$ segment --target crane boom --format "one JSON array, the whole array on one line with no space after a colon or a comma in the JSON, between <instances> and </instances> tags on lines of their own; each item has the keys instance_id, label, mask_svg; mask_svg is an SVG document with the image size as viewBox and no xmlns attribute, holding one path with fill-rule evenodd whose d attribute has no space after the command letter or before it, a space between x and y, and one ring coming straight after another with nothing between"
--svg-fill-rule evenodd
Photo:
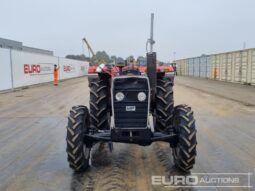
<instances>
[{"instance_id":1,"label":"crane boom","mask_svg":"<svg viewBox=\"0 0 255 191\"><path fill-rule=\"evenodd\" d=\"M90 45L86 39L87 38L84 38L82 39L87 46L93 57L95 57L95 54Z\"/></svg>"}]
</instances>

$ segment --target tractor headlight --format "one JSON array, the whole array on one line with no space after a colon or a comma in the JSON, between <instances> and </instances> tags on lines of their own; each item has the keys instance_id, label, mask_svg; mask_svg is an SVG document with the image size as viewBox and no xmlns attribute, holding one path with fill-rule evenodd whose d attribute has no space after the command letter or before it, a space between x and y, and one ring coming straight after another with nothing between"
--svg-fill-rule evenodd
<instances>
[{"instance_id":1,"label":"tractor headlight","mask_svg":"<svg viewBox=\"0 0 255 191\"><path fill-rule=\"evenodd\" d=\"M146 100L146 94L143 92L139 92L137 98L138 96L138 100L141 101L141 102Z\"/></svg>"},{"instance_id":2,"label":"tractor headlight","mask_svg":"<svg viewBox=\"0 0 255 191\"><path fill-rule=\"evenodd\" d=\"M117 101L122 101L125 97L125 95L121 92L117 92L119 93L116 93L115 97Z\"/></svg>"}]
</instances>

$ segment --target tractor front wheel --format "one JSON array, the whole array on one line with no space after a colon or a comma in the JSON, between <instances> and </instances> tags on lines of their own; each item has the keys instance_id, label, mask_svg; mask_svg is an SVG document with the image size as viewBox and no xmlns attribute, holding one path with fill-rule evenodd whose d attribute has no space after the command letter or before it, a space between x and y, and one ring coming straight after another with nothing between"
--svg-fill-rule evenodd
<instances>
[{"instance_id":1,"label":"tractor front wheel","mask_svg":"<svg viewBox=\"0 0 255 191\"><path fill-rule=\"evenodd\" d=\"M81 172L85 170L85 169L89 167L89 163L91 147L85 144L84 143L84 135L88 132L89 118L89 112L86 106L75 106L70 110L70 114L68 118L67 134L66 138L67 146L66 150L68 159L69 165L73 170L77 172Z\"/></svg>"},{"instance_id":2,"label":"tractor front wheel","mask_svg":"<svg viewBox=\"0 0 255 191\"><path fill-rule=\"evenodd\" d=\"M108 79L102 79L98 78L90 82L90 123L91 127L97 129L101 130L105 129L109 129L109 113L108 108L110 95L109 97L109 84Z\"/></svg>"},{"instance_id":3,"label":"tractor front wheel","mask_svg":"<svg viewBox=\"0 0 255 191\"><path fill-rule=\"evenodd\" d=\"M192 170L194 163L195 165L196 149L197 142L196 137L196 131L195 120L191 108L186 105L179 105L174 108L174 113L173 122L175 133L177 133L178 137L177 143L173 149L173 156L175 164L179 169L185 172L188 172L191 168Z\"/></svg>"},{"instance_id":4,"label":"tractor front wheel","mask_svg":"<svg viewBox=\"0 0 255 191\"><path fill-rule=\"evenodd\" d=\"M172 122L174 106L173 93L173 81L168 77L157 78L157 87L156 85L157 90L156 97L156 122L157 131L165 131L171 128L172 128Z\"/></svg>"}]
</instances>

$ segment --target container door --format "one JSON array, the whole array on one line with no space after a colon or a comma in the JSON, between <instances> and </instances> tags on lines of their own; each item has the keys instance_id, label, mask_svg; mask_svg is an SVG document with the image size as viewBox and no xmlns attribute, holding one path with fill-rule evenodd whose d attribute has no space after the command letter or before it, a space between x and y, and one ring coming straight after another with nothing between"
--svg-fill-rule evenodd
<instances>
[{"instance_id":1,"label":"container door","mask_svg":"<svg viewBox=\"0 0 255 191\"><path fill-rule=\"evenodd\" d=\"M251 62L251 83L254 84L255 84L255 50L252 51Z\"/></svg>"},{"instance_id":2,"label":"container door","mask_svg":"<svg viewBox=\"0 0 255 191\"><path fill-rule=\"evenodd\" d=\"M237 82L241 82L241 75L242 71L241 64L242 63L241 58L241 52L237 52L235 53L234 66L234 71L235 69L234 76L234 81Z\"/></svg>"},{"instance_id":3,"label":"container door","mask_svg":"<svg viewBox=\"0 0 255 191\"><path fill-rule=\"evenodd\" d=\"M227 73L226 80L228 81L232 81L232 53L228 53L227 56Z\"/></svg>"},{"instance_id":4,"label":"container door","mask_svg":"<svg viewBox=\"0 0 255 191\"><path fill-rule=\"evenodd\" d=\"M189 58L191 59L188 59L188 75L190 76L194 76L194 72L193 74L194 69L193 71L194 66L193 62L193 58Z\"/></svg>"},{"instance_id":5,"label":"container door","mask_svg":"<svg viewBox=\"0 0 255 191\"><path fill-rule=\"evenodd\" d=\"M211 79L216 79L216 57L217 56L213 55L210 57L211 69Z\"/></svg>"},{"instance_id":6,"label":"container door","mask_svg":"<svg viewBox=\"0 0 255 191\"><path fill-rule=\"evenodd\" d=\"M247 83L248 71L248 53L247 51L243 51L241 54L241 82L243 83Z\"/></svg>"},{"instance_id":7,"label":"container door","mask_svg":"<svg viewBox=\"0 0 255 191\"><path fill-rule=\"evenodd\" d=\"M223 54L222 56L220 72L221 80L226 81L227 79L227 72L228 74L227 65L227 54Z\"/></svg>"},{"instance_id":8,"label":"container door","mask_svg":"<svg viewBox=\"0 0 255 191\"><path fill-rule=\"evenodd\" d=\"M205 78L206 76L206 57L205 56L201 56L200 59L200 77Z\"/></svg>"},{"instance_id":9,"label":"container door","mask_svg":"<svg viewBox=\"0 0 255 191\"><path fill-rule=\"evenodd\" d=\"M200 74L199 67L199 58L195 58L194 61L194 76L199 77L199 72Z\"/></svg>"},{"instance_id":10,"label":"container door","mask_svg":"<svg viewBox=\"0 0 255 191\"><path fill-rule=\"evenodd\" d=\"M210 57L207 57L206 60L206 74L207 78L210 78L211 74L211 61Z\"/></svg>"},{"instance_id":11,"label":"container door","mask_svg":"<svg viewBox=\"0 0 255 191\"><path fill-rule=\"evenodd\" d=\"M216 58L215 63L216 77L217 80L220 80L220 55L216 55L216 56L215 60Z\"/></svg>"}]
</instances>

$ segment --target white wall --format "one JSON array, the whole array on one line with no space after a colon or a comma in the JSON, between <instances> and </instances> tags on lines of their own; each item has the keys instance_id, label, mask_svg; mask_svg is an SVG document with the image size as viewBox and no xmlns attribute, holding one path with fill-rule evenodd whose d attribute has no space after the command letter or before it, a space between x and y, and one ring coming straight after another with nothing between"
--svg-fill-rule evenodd
<instances>
[{"instance_id":1,"label":"white wall","mask_svg":"<svg viewBox=\"0 0 255 191\"><path fill-rule=\"evenodd\" d=\"M85 75L87 74L87 69L89 65L88 62L85 62L68 59L63 58L59 58L59 70L60 80L65 79L72 78Z\"/></svg>"},{"instance_id":2,"label":"white wall","mask_svg":"<svg viewBox=\"0 0 255 191\"><path fill-rule=\"evenodd\" d=\"M88 62L74 60L45 55L41 54L37 54L23 51L6 49L0 48L0 91L15 88L48 82L52 82L54 78L53 74L54 68L54 64L58 65L59 69L59 78L60 80L72 78L87 75L87 71L89 66Z\"/></svg>"},{"instance_id":3,"label":"white wall","mask_svg":"<svg viewBox=\"0 0 255 191\"><path fill-rule=\"evenodd\" d=\"M13 76L13 84L14 88L25 86L42 83L53 81L53 74L54 64L58 64L58 58L56 57L39 54L37 54L26 52L16 50L12 50L11 53L12 62Z\"/></svg>"},{"instance_id":4,"label":"white wall","mask_svg":"<svg viewBox=\"0 0 255 191\"><path fill-rule=\"evenodd\" d=\"M3 90L11 89L12 87L11 70L10 49L6 49L0 48L0 91Z\"/></svg>"}]
</instances>

